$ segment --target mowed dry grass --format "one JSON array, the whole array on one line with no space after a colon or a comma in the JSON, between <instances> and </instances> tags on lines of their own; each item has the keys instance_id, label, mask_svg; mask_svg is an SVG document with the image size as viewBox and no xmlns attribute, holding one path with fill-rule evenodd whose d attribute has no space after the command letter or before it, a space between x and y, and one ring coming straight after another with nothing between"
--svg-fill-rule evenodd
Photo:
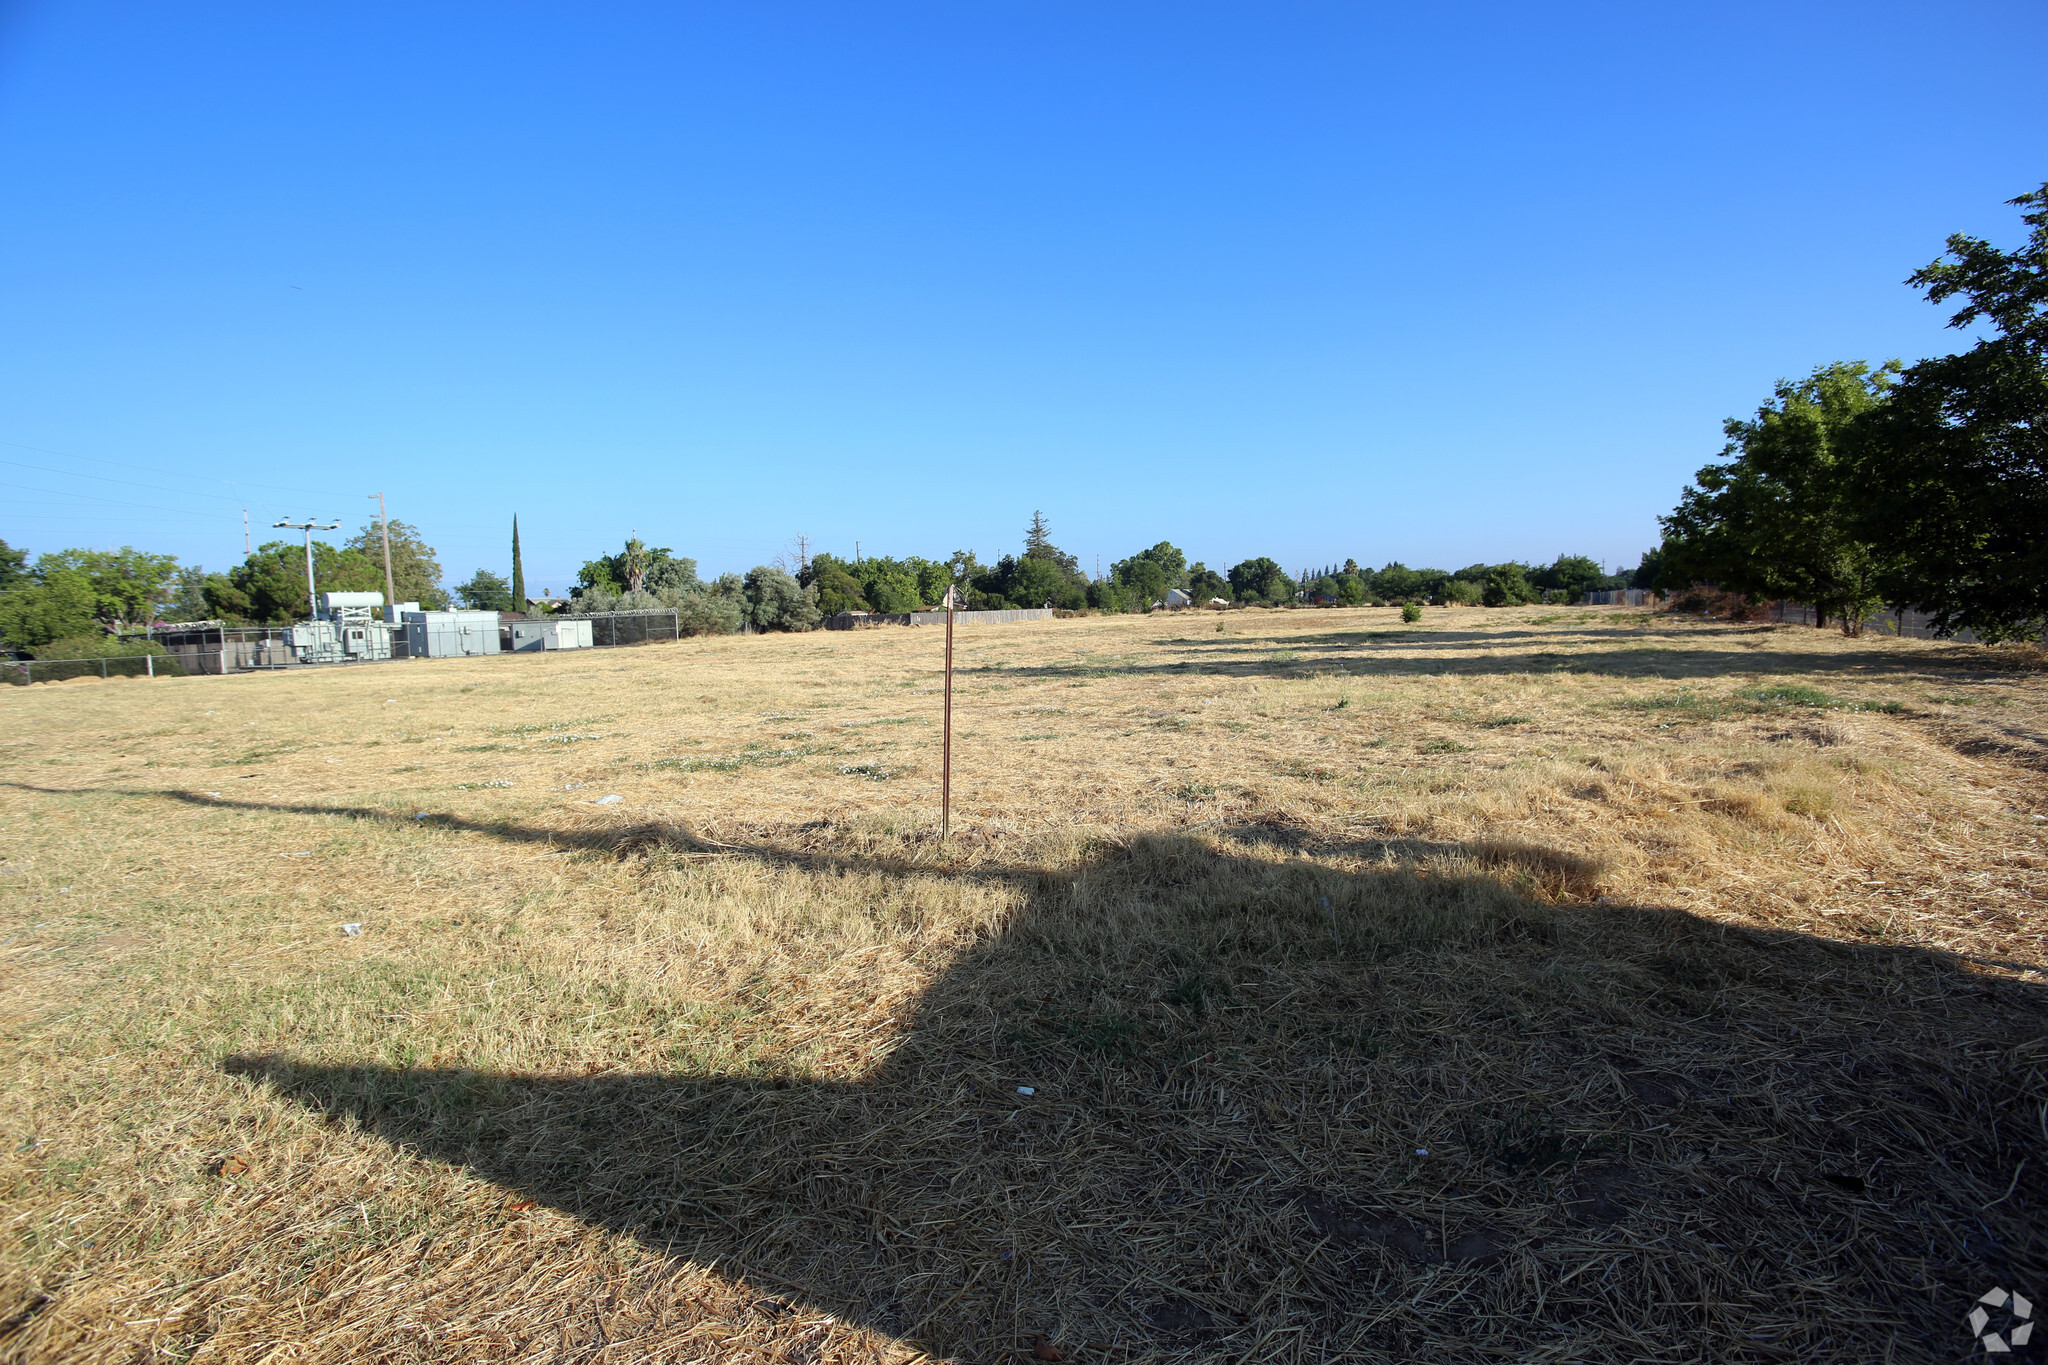
<instances>
[{"instance_id":1,"label":"mowed dry grass","mask_svg":"<svg viewBox=\"0 0 2048 1365\"><path fill-rule=\"evenodd\" d=\"M1949 1360L1970 1347L1962 1314L1994 1282L2048 1299L2048 1040L2042 909L2048 908L2048 677L2013 652L1591 610L1522 610L1269 612L1088 620L961 630L953 843L936 842L940 631L902 628L288 674L1 689L0 1359L29 1361L700 1360Z\"/></svg>"}]
</instances>

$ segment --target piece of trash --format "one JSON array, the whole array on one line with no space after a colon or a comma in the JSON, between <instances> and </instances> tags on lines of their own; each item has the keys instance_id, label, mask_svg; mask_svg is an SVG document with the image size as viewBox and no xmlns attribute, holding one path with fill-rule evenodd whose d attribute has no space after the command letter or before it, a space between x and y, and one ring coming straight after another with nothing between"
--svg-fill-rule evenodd
<instances>
[{"instance_id":1,"label":"piece of trash","mask_svg":"<svg viewBox=\"0 0 2048 1365\"><path fill-rule=\"evenodd\" d=\"M394 704L397 699L386 699L385 704Z\"/></svg>"},{"instance_id":2,"label":"piece of trash","mask_svg":"<svg viewBox=\"0 0 2048 1365\"><path fill-rule=\"evenodd\" d=\"M202 794L213 798L219 799L222 797L222 793L218 791L207 791Z\"/></svg>"},{"instance_id":3,"label":"piece of trash","mask_svg":"<svg viewBox=\"0 0 2048 1365\"><path fill-rule=\"evenodd\" d=\"M1062 1351L1050 1343L1043 1335L1038 1335L1035 1340L1031 1353L1036 1360L1055 1362L1064 1361L1065 1357Z\"/></svg>"},{"instance_id":4,"label":"piece of trash","mask_svg":"<svg viewBox=\"0 0 2048 1365\"><path fill-rule=\"evenodd\" d=\"M343 933L348 936L360 936L363 929L362 923L358 922L345 923L340 926Z\"/></svg>"},{"instance_id":5,"label":"piece of trash","mask_svg":"<svg viewBox=\"0 0 2048 1365\"><path fill-rule=\"evenodd\" d=\"M1414 1150L1417 1157L1426 1157L1430 1155L1428 1149L1419 1148Z\"/></svg>"},{"instance_id":6,"label":"piece of trash","mask_svg":"<svg viewBox=\"0 0 2048 1365\"><path fill-rule=\"evenodd\" d=\"M506 1205L506 1211L514 1213L527 1211L537 1207L537 1201L527 1200Z\"/></svg>"},{"instance_id":7,"label":"piece of trash","mask_svg":"<svg viewBox=\"0 0 2048 1365\"><path fill-rule=\"evenodd\" d=\"M413 818L416 820L424 820L430 818L430 814L427 812L418 812Z\"/></svg>"},{"instance_id":8,"label":"piece of trash","mask_svg":"<svg viewBox=\"0 0 2048 1365\"><path fill-rule=\"evenodd\" d=\"M1016 1093L1022 1096L1031 1096L1035 1095L1035 1088L1028 1086L1020 1086L1016 1088Z\"/></svg>"},{"instance_id":9,"label":"piece of trash","mask_svg":"<svg viewBox=\"0 0 2048 1365\"><path fill-rule=\"evenodd\" d=\"M600 805L606 805L620 803L623 798L616 794L609 794L595 799L589 804Z\"/></svg>"},{"instance_id":10,"label":"piece of trash","mask_svg":"<svg viewBox=\"0 0 2048 1365\"><path fill-rule=\"evenodd\" d=\"M247 1173L250 1165L240 1155L231 1155L214 1163L211 1172L218 1177L230 1178Z\"/></svg>"}]
</instances>

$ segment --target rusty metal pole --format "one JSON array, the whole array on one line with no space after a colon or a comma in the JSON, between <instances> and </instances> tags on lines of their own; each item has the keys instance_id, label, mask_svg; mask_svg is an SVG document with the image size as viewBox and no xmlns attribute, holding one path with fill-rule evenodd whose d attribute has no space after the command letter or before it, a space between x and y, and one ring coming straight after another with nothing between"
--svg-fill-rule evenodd
<instances>
[{"instance_id":1,"label":"rusty metal pole","mask_svg":"<svg viewBox=\"0 0 2048 1365\"><path fill-rule=\"evenodd\" d=\"M956 591L949 586L945 601L947 611L946 622L942 743L942 796L941 841L948 841L950 832L950 774L954 614L956 603Z\"/></svg>"}]
</instances>

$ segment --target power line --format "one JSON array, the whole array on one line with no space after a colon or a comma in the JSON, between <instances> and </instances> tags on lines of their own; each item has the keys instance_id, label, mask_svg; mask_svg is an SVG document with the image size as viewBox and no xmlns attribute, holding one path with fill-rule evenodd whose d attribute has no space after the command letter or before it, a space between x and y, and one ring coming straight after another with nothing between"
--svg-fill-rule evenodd
<instances>
[{"instance_id":1,"label":"power line","mask_svg":"<svg viewBox=\"0 0 2048 1365\"><path fill-rule=\"evenodd\" d=\"M0 481L0 486L49 495L77 498L127 507L134 507L164 515L166 511L163 507L135 503L60 490L46 489ZM236 520L233 514L178 509L180 515Z\"/></svg>"},{"instance_id":2,"label":"power line","mask_svg":"<svg viewBox=\"0 0 2048 1365\"><path fill-rule=\"evenodd\" d=\"M0 459L0 465L52 473L60 476L88 478L185 496L196 496L238 502L234 495L206 493L195 490L171 488L164 486L114 478L107 476L53 468L10 460Z\"/></svg>"},{"instance_id":3,"label":"power line","mask_svg":"<svg viewBox=\"0 0 2048 1365\"><path fill-rule=\"evenodd\" d=\"M158 467L96 457L78 455L68 452L16 442L0 440L0 446L33 451L69 459L80 460L147 472L159 472ZM219 483L235 488L260 488L272 491L296 494L300 496L331 497L354 496L335 489L312 490L294 487L252 483L229 479L218 479ZM106 477L86 474L80 477Z\"/></svg>"}]
</instances>

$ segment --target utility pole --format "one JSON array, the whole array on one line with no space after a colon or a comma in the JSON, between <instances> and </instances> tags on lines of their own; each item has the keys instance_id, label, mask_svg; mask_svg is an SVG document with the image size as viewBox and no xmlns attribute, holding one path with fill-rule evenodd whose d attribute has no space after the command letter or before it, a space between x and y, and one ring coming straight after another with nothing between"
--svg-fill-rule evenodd
<instances>
[{"instance_id":1,"label":"utility pole","mask_svg":"<svg viewBox=\"0 0 2048 1365\"><path fill-rule=\"evenodd\" d=\"M800 533L794 538L799 558L800 573L808 572L808 551L809 539L807 535Z\"/></svg>"},{"instance_id":2,"label":"utility pole","mask_svg":"<svg viewBox=\"0 0 2048 1365\"><path fill-rule=\"evenodd\" d=\"M386 603L384 618L387 624L395 623L396 597L391 561L387 517L384 494L380 492L372 495L379 503L379 520L386 584Z\"/></svg>"},{"instance_id":3,"label":"utility pole","mask_svg":"<svg viewBox=\"0 0 2048 1365\"><path fill-rule=\"evenodd\" d=\"M252 551L250 533L250 526L247 507L241 510L244 523L245 537L245 559Z\"/></svg>"},{"instance_id":4,"label":"utility pole","mask_svg":"<svg viewBox=\"0 0 2048 1365\"><path fill-rule=\"evenodd\" d=\"M274 523L274 527L303 530L305 538L305 563L309 602L309 619L317 620L319 615L315 590L314 561L311 549L310 534L313 529L338 529L341 523L321 524L310 519L302 523L294 523L284 519Z\"/></svg>"},{"instance_id":5,"label":"utility pole","mask_svg":"<svg viewBox=\"0 0 2048 1365\"><path fill-rule=\"evenodd\" d=\"M858 565L861 561L860 546L860 542L856 539L856 564Z\"/></svg>"}]
</instances>

